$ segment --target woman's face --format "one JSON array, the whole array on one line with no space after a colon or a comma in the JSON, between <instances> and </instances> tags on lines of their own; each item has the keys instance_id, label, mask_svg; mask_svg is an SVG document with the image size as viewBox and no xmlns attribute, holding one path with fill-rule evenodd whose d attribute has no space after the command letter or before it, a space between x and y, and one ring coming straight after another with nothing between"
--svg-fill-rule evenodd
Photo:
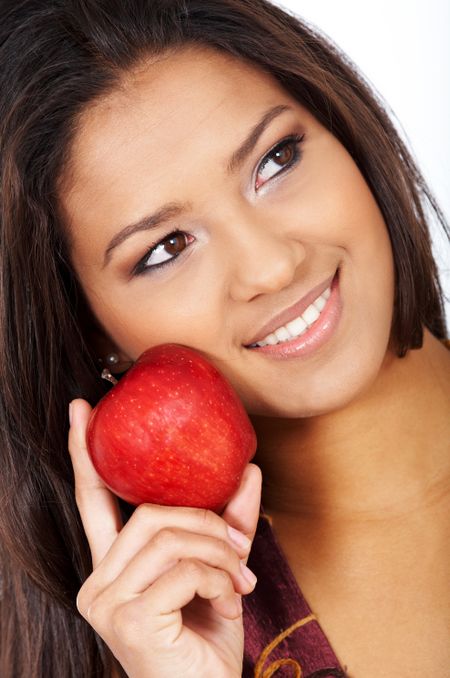
<instances>
[{"instance_id":1,"label":"woman's face","mask_svg":"<svg viewBox=\"0 0 450 678\"><path fill-rule=\"evenodd\" d=\"M169 341L197 349L229 378L250 414L287 417L311 416L339 409L367 389L379 373L388 347L393 309L394 277L391 245L382 215L358 168L344 147L270 76L234 58L208 49L189 48L141 68L123 82L122 87L84 112L72 152L72 162L60 193L72 241L72 262L96 318L111 340L111 347L134 361L146 348ZM316 288L315 299L339 270L331 308L324 308L333 322L319 317L304 336L320 340L288 358L245 347L264 335L265 325ZM276 328L300 315L297 307Z\"/></svg>"}]
</instances>

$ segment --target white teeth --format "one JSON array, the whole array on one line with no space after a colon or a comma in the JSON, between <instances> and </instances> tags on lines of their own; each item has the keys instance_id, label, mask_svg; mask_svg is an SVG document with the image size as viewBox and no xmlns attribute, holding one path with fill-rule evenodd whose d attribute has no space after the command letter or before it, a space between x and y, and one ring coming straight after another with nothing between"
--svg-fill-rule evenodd
<instances>
[{"instance_id":1,"label":"white teeth","mask_svg":"<svg viewBox=\"0 0 450 678\"><path fill-rule=\"evenodd\" d=\"M287 326L282 326L273 333L276 335L278 341L284 341L288 340L292 338L292 336L288 330Z\"/></svg>"},{"instance_id":2,"label":"white teeth","mask_svg":"<svg viewBox=\"0 0 450 678\"><path fill-rule=\"evenodd\" d=\"M264 345L268 344L273 345L277 344L279 340L277 338L275 334L269 334L265 339L265 343Z\"/></svg>"},{"instance_id":3,"label":"white teeth","mask_svg":"<svg viewBox=\"0 0 450 678\"><path fill-rule=\"evenodd\" d=\"M314 303L314 306L319 310L317 311L321 312L326 304L326 299L325 299L322 294Z\"/></svg>"},{"instance_id":4,"label":"white teeth","mask_svg":"<svg viewBox=\"0 0 450 678\"><path fill-rule=\"evenodd\" d=\"M316 307L312 304L302 313L302 317L308 325L310 325L319 317L320 313Z\"/></svg>"},{"instance_id":5,"label":"white teeth","mask_svg":"<svg viewBox=\"0 0 450 678\"><path fill-rule=\"evenodd\" d=\"M302 317L302 315L287 324L286 327L288 329L292 336L297 336L301 334L308 329L308 325Z\"/></svg>"},{"instance_id":6,"label":"white teeth","mask_svg":"<svg viewBox=\"0 0 450 678\"><path fill-rule=\"evenodd\" d=\"M275 345L275 344L286 341L299 336L306 332L311 325L317 320L326 304L331 294L331 289L327 288L302 314L302 315L277 329L262 340L256 343L255 346Z\"/></svg>"}]
</instances>

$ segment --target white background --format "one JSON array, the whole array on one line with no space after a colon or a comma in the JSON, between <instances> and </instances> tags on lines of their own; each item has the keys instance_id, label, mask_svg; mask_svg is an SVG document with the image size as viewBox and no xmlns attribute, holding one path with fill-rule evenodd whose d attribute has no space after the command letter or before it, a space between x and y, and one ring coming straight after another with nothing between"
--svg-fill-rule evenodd
<instances>
[{"instance_id":1,"label":"white background","mask_svg":"<svg viewBox=\"0 0 450 678\"><path fill-rule=\"evenodd\" d=\"M361 0L275 0L276 4L294 12L323 32L350 57L386 102L391 116L429 185L446 217L450 222L450 0L379 0L372 2ZM434 251L439 266L446 302L447 325L450 334L450 247L442 234L442 227L434 225L433 231Z\"/></svg>"}]
</instances>

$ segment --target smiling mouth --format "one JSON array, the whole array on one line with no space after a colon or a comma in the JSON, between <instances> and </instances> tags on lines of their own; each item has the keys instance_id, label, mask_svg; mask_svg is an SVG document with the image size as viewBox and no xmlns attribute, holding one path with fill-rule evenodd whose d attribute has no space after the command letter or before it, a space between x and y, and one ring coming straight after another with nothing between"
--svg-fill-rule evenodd
<instances>
[{"instance_id":1,"label":"smiling mouth","mask_svg":"<svg viewBox=\"0 0 450 678\"><path fill-rule=\"evenodd\" d=\"M318 320L330 297L333 282L337 275L338 270L334 275L326 281L315 288L289 310L280 315L290 317L284 323L280 321L276 328L268 332L258 340L244 346L246 348L255 348L287 342L299 337L306 333Z\"/></svg>"}]
</instances>

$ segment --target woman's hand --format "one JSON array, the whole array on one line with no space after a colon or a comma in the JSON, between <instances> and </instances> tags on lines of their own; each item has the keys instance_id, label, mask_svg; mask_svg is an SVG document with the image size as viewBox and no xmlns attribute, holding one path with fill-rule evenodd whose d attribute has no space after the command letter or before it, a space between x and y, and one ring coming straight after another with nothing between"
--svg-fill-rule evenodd
<instances>
[{"instance_id":1,"label":"woman's hand","mask_svg":"<svg viewBox=\"0 0 450 678\"><path fill-rule=\"evenodd\" d=\"M78 610L105 641L130 678L212 678L242 678L243 632L241 594L249 593L255 586L245 578L241 567L247 560L259 515L261 492L261 472L255 464L248 464L239 489L230 500L221 516L209 510L144 504L137 508L124 527L116 498L106 487L94 469L86 449L85 434L91 408L86 401L78 399L72 402L69 447L75 474L76 500L92 554L93 571L80 590L77 600ZM237 544L228 530L230 526L247 535L247 546Z\"/></svg>"}]
</instances>

